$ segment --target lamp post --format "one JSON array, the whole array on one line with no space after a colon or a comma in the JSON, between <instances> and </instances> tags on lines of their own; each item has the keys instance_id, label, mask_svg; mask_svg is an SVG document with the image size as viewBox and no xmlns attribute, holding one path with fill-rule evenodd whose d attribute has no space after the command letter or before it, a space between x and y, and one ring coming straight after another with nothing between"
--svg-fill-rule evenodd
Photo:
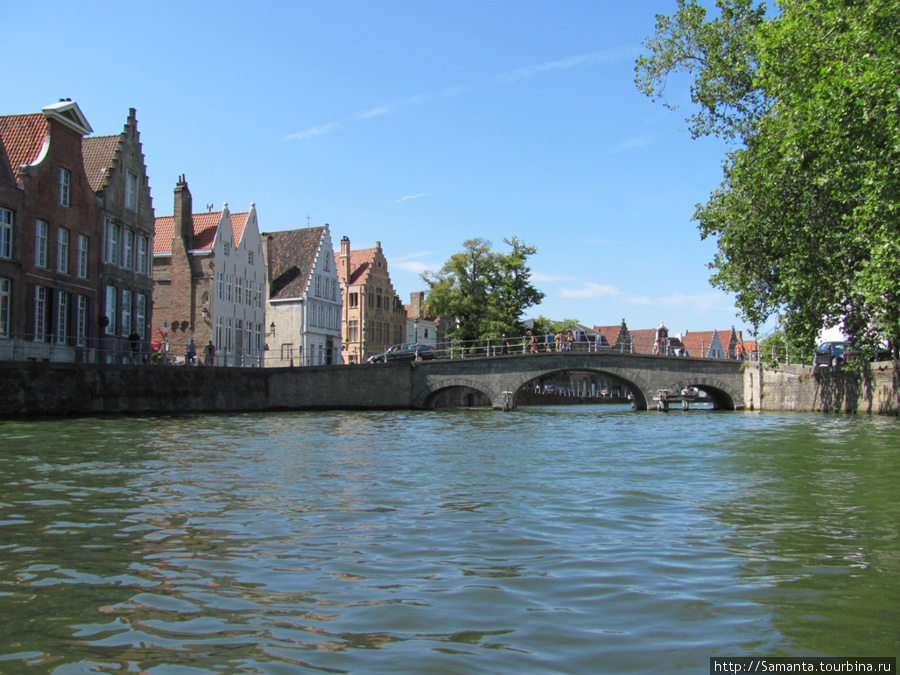
<instances>
[{"instance_id":1,"label":"lamp post","mask_svg":"<svg viewBox=\"0 0 900 675\"><path fill-rule=\"evenodd\" d=\"M418 348L418 333L419 319L417 316L414 320L414 336L415 360L417 361L421 360Z\"/></svg>"}]
</instances>

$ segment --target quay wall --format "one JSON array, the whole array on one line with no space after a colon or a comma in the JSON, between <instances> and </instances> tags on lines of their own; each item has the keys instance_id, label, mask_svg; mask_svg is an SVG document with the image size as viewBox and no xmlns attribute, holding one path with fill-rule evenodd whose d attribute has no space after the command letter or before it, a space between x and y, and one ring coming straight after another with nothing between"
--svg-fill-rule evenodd
<instances>
[{"instance_id":1,"label":"quay wall","mask_svg":"<svg viewBox=\"0 0 900 675\"><path fill-rule=\"evenodd\" d=\"M11 417L123 414L151 414L277 410L288 409L408 409L411 398L411 377L409 368L394 364L333 367L276 368L270 369L211 367L108 365L15 362L0 364L0 416Z\"/></svg>"},{"instance_id":2,"label":"quay wall","mask_svg":"<svg viewBox=\"0 0 900 675\"><path fill-rule=\"evenodd\" d=\"M0 417L23 417L114 414L145 414L285 410L348 409L411 409L413 397L413 369L407 364L391 364L255 369L209 367L102 365L62 363L0 362ZM806 366L783 366L771 369L747 362L743 375L745 409L806 412L837 412L888 415L900 415L900 369L889 363L877 363L863 375L847 370L817 369ZM462 405L471 398L448 389L444 405ZM526 398L519 400L520 405L547 403Z\"/></svg>"},{"instance_id":3,"label":"quay wall","mask_svg":"<svg viewBox=\"0 0 900 675\"><path fill-rule=\"evenodd\" d=\"M764 369L759 363L747 363L744 372L744 401L747 409L760 410L808 412L836 412L887 415L900 415L900 368L891 362L873 363L870 370L860 373L845 369L820 368L815 370L812 366L787 365Z\"/></svg>"}]
</instances>

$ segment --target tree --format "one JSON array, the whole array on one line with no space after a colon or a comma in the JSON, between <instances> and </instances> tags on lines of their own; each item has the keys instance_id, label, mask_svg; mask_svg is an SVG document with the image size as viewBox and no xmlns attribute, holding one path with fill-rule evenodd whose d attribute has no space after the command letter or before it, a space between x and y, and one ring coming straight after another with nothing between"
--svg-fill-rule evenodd
<instances>
[{"instance_id":1,"label":"tree","mask_svg":"<svg viewBox=\"0 0 900 675\"><path fill-rule=\"evenodd\" d=\"M705 205L698 205L695 215L702 238L715 237L719 249L710 265L713 285L734 293L743 318L756 327L776 316L788 341L809 351L822 328L842 324L850 339L871 350L881 335L890 338L896 359L900 338L900 117L900 12L896 0L780 0L771 16L759 0L717 0L719 16L710 19L696 0L679 0L673 17L657 16L657 33L645 43L651 54L638 59L636 82L640 90L654 98L662 97L668 77L681 71L692 77L691 97L700 110L688 119L693 136L715 134L736 144L723 163L724 180Z\"/></svg>"},{"instance_id":2,"label":"tree","mask_svg":"<svg viewBox=\"0 0 900 675\"><path fill-rule=\"evenodd\" d=\"M472 340L522 333L521 317L525 309L539 303L545 296L530 283L531 271L527 264L528 257L536 253L536 248L526 245L517 238L503 240L512 249L507 253L493 252L489 241L480 238L467 240L463 244L464 250L453 255L437 273L425 272L422 277L429 287L427 304L429 313L438 316L453 317L457 325L449 331L449 337L459 340Z\"/></svg>"}]
</instances>

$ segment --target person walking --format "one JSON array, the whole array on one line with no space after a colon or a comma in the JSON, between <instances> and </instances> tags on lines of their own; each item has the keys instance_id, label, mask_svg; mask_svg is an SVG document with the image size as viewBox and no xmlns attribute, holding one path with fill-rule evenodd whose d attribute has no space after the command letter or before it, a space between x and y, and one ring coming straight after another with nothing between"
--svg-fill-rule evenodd
<instances>
[{"instance_id":1,"label":"person walking","mask_svg":"<svg viewBox=\"0 0 900 675\"><path fill-rule=\"evenodd\" d=\"M552 351L553 337L549 329L548 330L545 336L546 349L547 353Z\"/></svg>"},{"instance_id":2,"label":"person walking","mask_svg":"<svg viewBox=\"0 0 900 675\"><path fill-rule=\"evenodd\" d=\"M214 361L215 357L216 349L211 339L205 347L205 356L204 365L210 366L211 365L215 365Z\"/></svg>"},{"instance_id":3,"label":"person walking","mask_svg":"<svg viewBox=\"0 0 900 675\"><path fill-rule=\"evenodd\" d=\"M197 365L197 353L196 346L193 339L191 339L189 344L186 349L185 356L185 365Z\"/></svg>"}]
</instances>

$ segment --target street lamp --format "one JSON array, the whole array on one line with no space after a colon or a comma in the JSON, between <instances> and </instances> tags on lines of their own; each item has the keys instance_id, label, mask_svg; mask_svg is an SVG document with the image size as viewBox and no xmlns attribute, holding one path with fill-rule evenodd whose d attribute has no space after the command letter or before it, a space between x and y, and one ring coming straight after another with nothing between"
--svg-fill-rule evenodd
<instances>
[{"instance_id":1,"label":"street lamp","mask_svg":"<svg viewBox=\"0 0 900 675\"><path fill-rule=\"evenodd\" d=\"M420 356L418 348L418 333L419 319L417 316L414 320L414 334L415 360L418 361L420 360Z\"/></svg>"},{"instance_id":2,"label":"street lamp","mask_svg":"<svg viewBox=\"0 0 900 675\"><path fill-rule=\"evenodd\" d=\"M273 336L274 336L276 327L276 326L273 320L273 323L272 321L269 328L270 328L269 332L266 333L266 337Z\"/></svg>"}]
</instances>

